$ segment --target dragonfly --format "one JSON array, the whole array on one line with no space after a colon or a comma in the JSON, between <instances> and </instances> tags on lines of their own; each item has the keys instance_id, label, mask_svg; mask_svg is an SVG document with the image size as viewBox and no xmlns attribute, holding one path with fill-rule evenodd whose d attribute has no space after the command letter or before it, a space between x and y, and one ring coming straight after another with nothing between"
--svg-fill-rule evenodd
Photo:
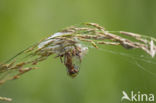
<instances>
[{"instance_id":1,"label":"dragonfly","mask_svg":"<svg viewBox=\"0 0 156 103\"><path fill-rule=\"evenodd\" d=\"M76 77L78 75L80 66L82 59L82 58L86 53L88 49L88 47L84 47L80 44L76 42L75 37L74 40L70 39L64 40L62 37L61 41L59 37L59 39L57 39L54 37L66 36L64 35L69 36L70 34L70 32L59 32L57 33L56 33L50 37L45 41L40 43L38 47L41 48L48 44L48 43L53 42L53 44L45 48L46 49L50 49L50 51L52 50L56 54L58 55L55 57L60 57L61 62L65 65L67 69L68 75L72 77ZM54 38L56 39L53 39Z\"/></svg>"}]
</instances>

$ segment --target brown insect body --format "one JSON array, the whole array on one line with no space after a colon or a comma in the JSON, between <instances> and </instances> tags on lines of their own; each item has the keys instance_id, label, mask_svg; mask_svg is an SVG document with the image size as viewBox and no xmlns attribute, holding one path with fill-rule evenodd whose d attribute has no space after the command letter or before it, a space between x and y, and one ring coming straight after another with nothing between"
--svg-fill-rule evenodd
<instances>
[{"instance_id":1,"label":"brown insect body","mask_svg":"<svg viewBox=\"0 0 156 103\"><path fill-rule=\"evenodd\" d=\"M74 66L72 59L72 55L70 53L66 53L65 55L65 59L66 59L64 63L68 70L69 75L73 77L77 76L78 72L77 68L75 68L75 64Z\"/></svg>"},{"instance_id":2,"label":"brown insect body","mask_svg":"<svg viewBox=\"0 0 156 103\"><path fill-rule=\"evenodd\" d=\"M75 58L79 60L81 63L80 56L80 51L77 49L75 49L73 50L69 52L69 51L64 54L64 64L66 67L68 71L69 76L74 77L76 77L78 74L79 70L79 66L73 62L76 62L74 60Z\"/></svg>"}]
</instances>

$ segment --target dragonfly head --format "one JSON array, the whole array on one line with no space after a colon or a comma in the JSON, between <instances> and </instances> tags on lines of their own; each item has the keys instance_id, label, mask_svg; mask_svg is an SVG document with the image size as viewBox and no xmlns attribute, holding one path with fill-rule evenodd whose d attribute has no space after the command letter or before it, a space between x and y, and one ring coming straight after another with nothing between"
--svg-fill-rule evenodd
<instances>
[{"instance_id":1,"label":"dragonfly head","mask_svg":"<svg viewBox=\"0 0 156 103\"><path fill-rule=\"evenodd\" d=\"M79 72L79 67L75 67L75 65L73 69L69 69L68 72L69 76L71 76L73 78L77 76Z\"/></svg>"}]
</instances>

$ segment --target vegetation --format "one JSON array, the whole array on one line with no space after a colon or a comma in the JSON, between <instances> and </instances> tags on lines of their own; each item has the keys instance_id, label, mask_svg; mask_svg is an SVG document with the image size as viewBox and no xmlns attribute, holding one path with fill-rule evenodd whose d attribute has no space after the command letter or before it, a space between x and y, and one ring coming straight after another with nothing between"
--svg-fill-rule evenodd
<instances>
[{"instance_id":1,"label":"vegetation","mask_svg":"<svg viewBox=\"0 0 156 103\"><path fill-rule=\"evenodd\" d=\"M83 23L82 25L76 26L72 26L62 30L62 31L56 33L47 38L44 39L19 53L15 56L9 60L4 63L0 64L0 85L4 83L9 80L13 80L18 78L25 73L32 70L37 68L36 65L40 62L46 60L49 56L54 55L55 58L60 58L61 62L64 64L68 71L69 76L74 77L78 75L79 69L79 65L74 61L82 62L83 57L87 52L89 47L85 44L93 45L92 46L98 49L98 45L106 45L121 46L128 50L135 49L141 49L153 57L155 56L156 52L156 47L154 44L156 41L156 39L152 37L145 36L138 34L129 32L121 31L107 31L106 29L99 25L95 23ZM11 101L11 99L9 98L4 97L0 97L0 100L7 101Z\"/></svg>"}]
</instances>

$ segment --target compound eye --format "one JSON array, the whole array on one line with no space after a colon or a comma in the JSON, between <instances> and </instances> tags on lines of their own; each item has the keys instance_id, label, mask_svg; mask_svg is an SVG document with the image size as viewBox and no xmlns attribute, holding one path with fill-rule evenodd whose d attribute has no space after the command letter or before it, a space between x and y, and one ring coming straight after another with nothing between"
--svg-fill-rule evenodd
<instances>
[{"instance_id":1,"label":"compound eye","mask_svg":"<svg viewBox=\"0 0 156 103\"><path fill-rule=\"evenodd\" d=\"M76 77L78 74L78 70L74 69L69 71L69 75L72 77Z\"/></svg>"},{"instance_id":2,"label":"compound eye","mask_svg":"<svg viewBox=\"0 0 156 103\"><path fill-rule=\"evenodd\" d=\"M74 73L74 74L69 75L74 78L75 77L79 74L78 73Z\"/></svg>"}]
</instances>

